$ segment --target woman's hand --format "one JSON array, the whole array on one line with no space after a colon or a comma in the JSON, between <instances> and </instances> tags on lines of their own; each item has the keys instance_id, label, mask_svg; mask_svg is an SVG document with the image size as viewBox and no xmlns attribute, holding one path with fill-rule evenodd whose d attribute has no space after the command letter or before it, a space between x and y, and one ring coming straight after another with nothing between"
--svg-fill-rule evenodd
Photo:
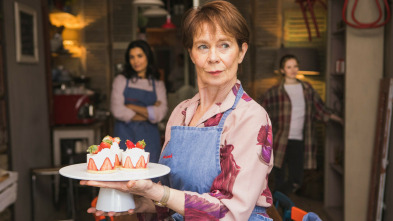
<instances>
[{"instance_id":1,"label":"woman's hand","mask_svg":"<svg viewBox=\"0 0 393 221\"><path fill-rule=\"evenodd\" d=\"M95 215L96 216L114 216L129 215L134 213L134 210L130 210L123 212L105 212L100 210L96 210L96 208L92 207L88 209L87 212Z\"/></svg>"},{"instance_id":2,"label":"woman's hand","mask_svg":"<svg viewBox=\"0 0 393 221\"><path fill-rule=\"evenodd\" d=\"M148 118L148 112L146 107L132 104L127 104L126 107L132 110L138 114L144 116L142 117Z\"/></svg>"},{"instance_id":3,"label":"woman's hand","mask_svg":"<svg viewBox=\"0 0 393 221\"><path fill-rule=\"evenodd\" d=\"M152 188L153 184L154 183L150 180L141 180L121 181L93 181L81 180L80 183L82 185L86 185L90 186L115 189L124 192L129 192L129 193L138 195L143 196Z\"/></svg>"},{"instance_id":4,"label":"woman's hand","mask_svg":"<svg viewBox=\"0 0 393 221\"><path fill-rule=\"evenodd\" d=\"M155 102L154 106L160 106L161 104L161 100L160 102L159 100Z\"/></svg>"},{"instance_id":5,"label":"woman's hand","mask_svg":"<svg viewBox=\"0 0 393 221\"><path fill-rule=\"evenodd\" d=\"M98 187L109 188L119 190L124 192L128 192L127 183L129 182L125 181L95 181L81 180L80 183L80 185L84 185Z\"/></svg>"},{"instance_id":6,"label":"woman's hand","mask_svg":"<svg viewBox=\"0 0 393 221\"><path fill-rule=\"evenodd\" d=\"M139 114L135 114L135 115L132 119L132 121L146 121L149 120L145 117Z\"/></svg>"},{"instance_id":7,"label":"woman's hand","mask_svg":"<svg viewBox=\"0 0 393 221\"><path fill-rule=\"evenodd\" d=\"M105 212L100 210L96 210L96 208L92 207L87 210L88 213L93 213L97 216L114 216L129 215L137 213L156 213L155 206L151 200L144 197L136 196L134 196L135 205L135 209L131 209L127 211L121 212Z\"/></svg>"},{"instance_id":8,"label":"woman's hand","mask_svg":"<svg viewBox=\"0 0 393 221\"><path fill-rule=\"evenodd\" d=\"M135 209L131 209L127 211L123 212L110 212L106 213L103 211L96 210L95 208L89 208L87 212L89 213L93 213L97 216L103 215L114 216L144 212L151 213L156 213L155 206L151 200L142 196L149 192L153 185L153 182L150 180L126 181L121 182L103 181L89 181L83 180L79 182L81 185L85 185L97 187L108 188L115 189L123 192L127 192L134 195Z\"/></svg>"}]
</instances>

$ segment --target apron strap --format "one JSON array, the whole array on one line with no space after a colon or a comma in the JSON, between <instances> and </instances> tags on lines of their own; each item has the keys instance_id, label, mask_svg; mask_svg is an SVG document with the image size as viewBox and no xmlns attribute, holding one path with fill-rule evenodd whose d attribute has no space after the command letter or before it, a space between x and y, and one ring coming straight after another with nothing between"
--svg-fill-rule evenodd
<instances>
[{"instance_id":1,"label":"apron strap","mask_svg":"<svg viewBox=\"0 0 393 221\"><path fill-rule=\"evenodd\" d=\"M126 81L125 88L123 89L127 89L127 88L129 84L129 79L128 77Z\"/></svg>"},{"instance_id":2,"label":"apron strap","mask_svg":"<svg viewBox=\"0 0 393 221\"><path fill-rule=\"evenodd\" d=\"M153 77L152 80L153 92L156 93L155 81ZM127 88L129 83L129 79L128 77L126 83L125 88Z\"/></svg>"},{"instance_id":3,"label":"apron strap","mask_svg":"<svg viewBox=\"0 0 393 221\"><path fill-rule=\"evenodd\" d=\"M155 82L154 78L152 78L152 82L153 90L154 94L156 94Z\"/></svg>"},{"instance_id":4,"label":"apron strap","mask_svg":"<svg viewBox=\"0 0 393 221\"><path fill-rule=\"evenodd\" d=\"M152 82L153 89L153 93L155 98L155 103L157 101L158 97L157 96L155 82L154 78L151 78Z\"/></svg>"},{"instance_id":5,"label":"apron strap","mask_svg":"<svg viewBox=\"0 0 393 221\"><path fill-rule=\"evenodd\" d=\"M228 115L234 110L237 105L238 102L242 96L244 91L241 84L240 84L235 100L235 101L232 107L225 112L220 121L218 126L219 128L223 128L224 124L225 121Z\"/></svg>"}]
</instances>

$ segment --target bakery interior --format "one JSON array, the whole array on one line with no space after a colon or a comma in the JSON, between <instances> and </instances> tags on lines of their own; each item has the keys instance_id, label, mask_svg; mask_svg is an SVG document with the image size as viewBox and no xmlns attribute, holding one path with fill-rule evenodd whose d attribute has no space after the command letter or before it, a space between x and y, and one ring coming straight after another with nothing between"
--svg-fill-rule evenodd
<instances>
[{"instance_id":1,"label":"bakery interior","mask_svg":"<svg viewBox=\"0 0 393 221\"><path fill-rule=\"evenodd\" d=\"M113 79L122 69L124 51L130 41L140 38L146 39L152 46L167 89L169 112L181 101L191 97L196 93L195 76L192 64L180 43L179 28L182 14L194 5L204 4L205 0L0 0L0 219L5 221L46 220L94 220L93 215L85 213L98 189L78 186L78 181L59 176L58 169L66 165L85 162L86 147L97 142L104 136L113 132L113 120L109 108L111 85ZM393 23L390 17L392 0L228 0L237 7L246 19L251 30L250 47L238 76L249 95L256 100L269 88L278 82L277 61L284 52L298 53L302 62L302 72L298 77L311 83L329 107L345 120L344 126L333 123L318 124L318 169L305 172L305 185L292 199L299 208L317 213L324 220L338 221L393 220L393 170L389 168L388 162L393 160L393 151L389 151L393 137L390 131L393 96ZM79 106L78 111L68 108L77 102ZM166 118L159 126L164 134Z\"/></svg>"}]
</instances>

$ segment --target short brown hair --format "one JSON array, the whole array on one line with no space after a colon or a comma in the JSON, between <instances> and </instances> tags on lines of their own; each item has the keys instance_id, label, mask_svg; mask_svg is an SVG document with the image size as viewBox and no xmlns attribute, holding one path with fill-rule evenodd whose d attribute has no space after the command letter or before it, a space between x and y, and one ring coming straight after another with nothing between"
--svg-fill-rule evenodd
<instances>
[{"instance_id":1,"label":"short brown hair","mask_svg":"<svg viewBox=\"0 0 393 221\"><path fill-rule=\"evenodd\" d=\"M285 67L286 62L291 59L295 59L299 66L299 62L300 63L298 59L295 55L291 54L287 54L283 56L282 56L280 60L280 69L284 69Z\"/></svg>"},{"instance_id":2,"label":"short brown hair","mask_svg":"<svg viewBox=\"0 0 393 221\"><path fill-rule=\"evenodd\" d=\"M230 3L226 1L218 0L220 1L215 1L209 2L205 4L198 8L192 8L188 10L185 14L183 18L182 27L182 40L183 46L187 49L191 49L193 45L193 40L199 28L200 31L205 23L215 32L216 30L216 26L220 27L222 31L226 34L235 38L240 49L243 43L249 43L249 29L245 19L244 18L237 9L237 8Z\"/></svg>"}]
</instances>

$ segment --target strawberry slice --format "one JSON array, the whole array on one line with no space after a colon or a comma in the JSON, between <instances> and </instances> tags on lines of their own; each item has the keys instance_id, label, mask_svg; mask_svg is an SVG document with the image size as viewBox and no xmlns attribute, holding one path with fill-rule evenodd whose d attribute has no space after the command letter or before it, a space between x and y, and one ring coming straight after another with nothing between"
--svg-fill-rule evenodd
<instances>
[{"instance_id":1,"label":"strawberry slice","mask_svg":"<svg viewBox=\"0 0 393 221\"><path fill-rule=\"evenodd\" d=\"M117 154L116 153L115 160L115 166L120 166L120 162Z\"/></svg>"},{"instance_id":2,"label":"strawberry slice","mask_svg":"<svg viewBox=\"0 0 393 221\"><path fill-rule=\"evenodd\" d=\"M109 143L105 141L104 141L100 143L100 147L103 149L107 148L110 149L112 144L112 143L113 142Z\"/></svg>"},{"instance_id":3,"label":"strawberry slice","mask_svg":"<svg viewBox=\"0 0 393 221\"><path fill-rule=\"evenodd\" d=\"M125 143L128 149L130 149L135 148L135 144L131 141L127 139Z\"/></svg>"},{"instance_id":4,"label":"strawberry slice","mask_svg":"<svg viewBox=\"0 0 393 221\"><path fill-rule=\"evenodd\" d=\"M145 141L143 139L142 141L138 141L136 145L137 148L144 149L146 145Z\"/></svg>"},{"instance_id":5,"label":"strawberry slice","mask_svg":"<svg viewBox=\"0 0 393 221\"><path fill-rule=\"evenodd\" d=\"M91 154L96 154L101 151L102 148L99 146L95 145L91 145L88 149L87 152L89 152Z\"/></svg>"},{"instance_id":6,"label":"strawberry slice","mask_svg":"<svg viewBox=\"0 0 393 221\"><path fill-rule=\"evenodd\" d=\"M145 161L144 156L141 156L138 161L136 165L136 168L146 168L146 164Z\"/></svg>"},{"instance_id":7,"label":"strawberry slice","mask_svg":"<svg viewBox=\"0 0 393 221\"><path fill-rule=\"evenodd\" d=\"M90 158L89 160L87 169L90 170L98 171L98 170L95 163L93 159Z\"/></svg>"},{"instance_id":8,"label":"strawberry slice","mask_svg":"<svg viewBox=\"0 0 393 221\"><path fill-rule=\"evenodd\" d=\"M112 140L112 141L118 143L116 144L120 144L121 139L118 137L114 137Z\"/></svg>"},{"instance_id":9,"label":"strawberry slice","mask_svg":"<svg viewBox=\"0 0 393 221\"><path fill-rule=\"evenodd\" d=\"M108 170L112 170L113 168L110 160L108 159L110 158L106 158L103 164L100 169L100 171Z\"/></svg>"},{"instance_id":10,"label":"strawberry slice","mask_svg":"<svg viewBox=\"0 0 393 221\"><path fill-rule=\"evenodd\" d=\"M132 164L130 157L126 157L126 159L123 167L126 168L132 169L135 168Z\"/></svg>"}]
</instances>

